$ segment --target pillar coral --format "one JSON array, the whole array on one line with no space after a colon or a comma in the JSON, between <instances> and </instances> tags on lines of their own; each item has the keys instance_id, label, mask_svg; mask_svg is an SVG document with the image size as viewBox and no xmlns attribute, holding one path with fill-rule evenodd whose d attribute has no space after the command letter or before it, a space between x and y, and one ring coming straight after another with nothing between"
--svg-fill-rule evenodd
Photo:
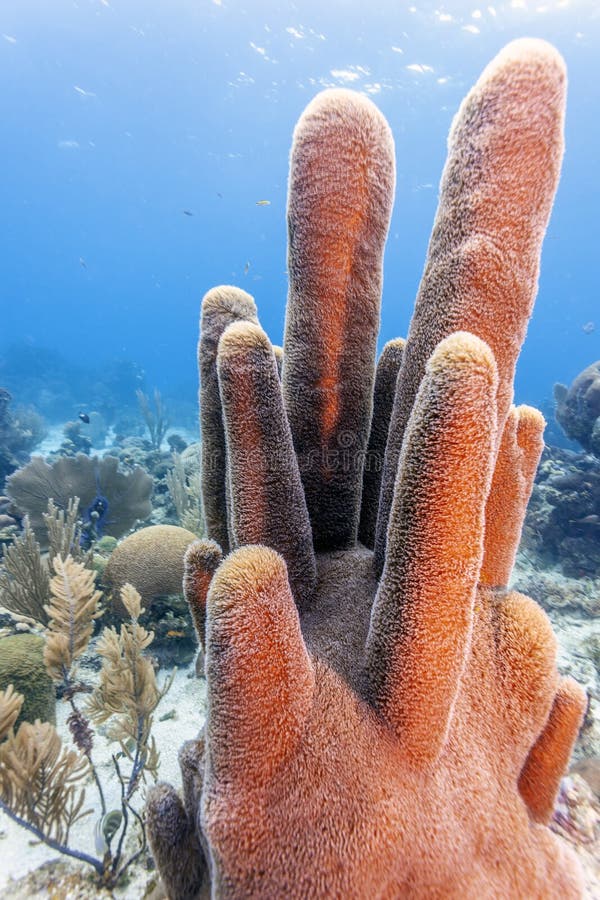
<instances>
[{"instance_id":1,"label":"pillar coral","mask_svg":"<svg viewBox=\"0 0 600 900\"><path fill-rule=\"evenodd\" d=\"M211 420L219 424L224 465L213 469L209 497L219 498L223 521L215 521L233 551L222 561L215 543L198 543L188 550L185 586L206 656L207 721L201 737L183 746L183 799L167 784L150 790L147 821L152 850L171 898L578 898L583 893L579 867L571 851L545 825L583 715L584 692L556 672L556 641L544 612L531 600L506 588L539 452L543 422L533 410L511 410L512 375L534 293L540 247L562 151L565 68L557 52L543 41L517 41L507 47L487 69L456 115L430 256L426 310L417 306L396 383L395 408L375 390L376 445L388 431L386 466L395 465L380 567L372 550L357 541L363 461L369 443L374 388L374 334L393 169L389 131L373 104L349 91L324 91L309 107L297 125L291 159L289 226L292 279L280 383L276 356L252 309L213 329L200 377L210 385ZM373 480L365 496L373 539ZM454 236L441 254L431 253L442 233ZM469 315L455 314L464 293Z\"/></svg>"}]
</instances>

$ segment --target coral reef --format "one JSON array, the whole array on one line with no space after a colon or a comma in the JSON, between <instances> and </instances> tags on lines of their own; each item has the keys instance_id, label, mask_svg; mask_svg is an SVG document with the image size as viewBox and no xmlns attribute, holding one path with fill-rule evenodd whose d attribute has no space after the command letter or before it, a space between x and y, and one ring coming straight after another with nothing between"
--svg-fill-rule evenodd
<instances>
[{"instance_id":1,"label":"coral reef","mask_svg":"<svg viewBox=\"0 0 600 900\"><path fill-rule=\"evenodd\" d=\"M93 867L100 885L113 888L146 849L145 825L132 800L147 775L156 779L159 756L151 731L156 707L172 683L172 677L159 689L152 662L144 653L154 638L138 621L144 611L134 586L124 584L120 597L129 619L117 629L105 628L95 648L102 661L97 685L93 691L79 680L78 666L91 638L101 595L95 588L94 573L71 557L54 557L44 637L27 635L6 639L3 643L26 639L30 649L20 651L20 668L13 665L9 684L0 689L0 808L9 818L56 851ZM54 725L40 717L20 691L31 692L34 678L39 682L41 673L54 696L54 684L71 709L66 722L74 748L66 746ZM119 786L120 797L117 808L109 809L99 770L94 763L95 734L90 722L105 727L107 738L121 746L112 756L113 777ZM94 832L96 857L71 845L72 826L95 810L97 817ZM88 780L92 782L97 793L95 809L85 807ZM132 851L131 830L137 831L138 842ZM83 707L78 700L81 694L89 696ZM8 650L1 658L16 656ZM37 659L34 671L30 657Z\"/></svg>"},{"instance_id":2,"label":"coral reef","mask_svg":"<svg viewBox=\"0 0 600 900\"><path fill-rule=\"evenodd\" d=\"M66 510L58 509L52 500L48 500L47 511L43 516L47 538L48 554L43 554L26 517L23 530L6 549L0 567L0 607L6 610L15 621L32 625L38 624L46 625L48 620L47 602L50 596L51 567L56 556L70 554L74 559L87 565L91 564L91 554L82 547L82 526L78 519L78 500L68 501Z\"/></svg>"},{"instance_id":3,"label":"coral reef","mask_svg":"<svg viewBox=\"0 0 600 900\"><path fill-rule=\"evenodd\" d=\"M56 455L60 458L60 456L75 456L80 453L88 455L92 448L92 441L87 431L87 427L80 421L68 421L63 428L64 439L59 448Z\"/></svg>"},{"instance_id":4,"label":"coral reef","mask_svg":"<svg viewBox=\"0 0 600 900\"><path fill-rule=\"evenodd\" d=\"M230 287L214 289L203 301L199 360L203 411L203 488L209 539L191 546L186 557L185 592L205 655L208 706L205 732L182 748L183 799L165 783L149 791L147 817L151 846L171 900L212 897L580 897L582 876L572 853L546 828L585 706L585 694L556 671L556 643L549 621L535 602L507 588L540 445L542 421L532 410L510 410L514 368L535 294L540 249L560 169L566 76L560 56L541 40L510 43L488 67L455 116L429 258L399 372L385 455L375 553L357 542L363 469L371 418L382 255L394 181L392 143L387 125L372 103L348 91L326 91L310 104L294 130L288 203L290 288L280 394L276 356L258 322L251 297ZM387 430L381 397L376 408L379 435Z\"/></svg>"},{"instance_id":5,"label":"coral reef","mask_svg":"<svg viewBox=\"0 0 600 900\"><path fill-rule=\"evenodd\" d=\"M142 390L138 389L136 393L140 410L150 436L150 441L153 449L160 450L161 445L169 425L167 416L162 397L159 391L155 389L153 397L154 401L154 409L151 407L149 398Z\"/></svg>"},{"instance_id":6,"label":"coral reef","mask_svg":"<svg viewBox=\"0 0 600 900\"><path fill-rule=\"evenodd\" d=\"M138 521L146 519L151 513L150 497L152 489L152 478L138 466L126 473L119 469L119 460L111 455L100 459L80 454L72 458L61 457L49 466L41 457L35 457L25 466L14 473L7 481L7 493L21 512L27 514L38 539L44 540L44 515L50 497L61 509L66 509L70 499L77 497L85 531L90 539L97 539L105 535L120 537Z\"/></svg>"},{"instance_id":7,"label":"coral reef","mask_svg":"<svg viewBox=\"0 0 600 900\"><path fill-rule=\"evenodd\" d=\"M525 552L533 555L547 565L559 565L565 575L575 578L600 578L600 461L590 455L548 446L544 451L536 479L526 519L522 547Z\"/></svg>"},{"instance_id":8,"label":"coral reef","mask_svg":"<svg viewBox=\"0 0 600 900\"><path fill-rule=\"evenodd\" d=\"M555 385L554 392L556 407L555 414L557 420L569 438L579 443L585 450L600 457L600 360L590 365L578 375L569 387L559 383Z\"/></svg>"},{"instance_id":9,"label":"coral reef","mask_svg":"<svg viewBox=\"0 0 600 900\"><path fill-rule=\"evenodd\" d=\"M117 418L129 413L139 427L139 413L136 408L135 391L145 387L144 371L134 361L125 359L103 360L95 366L93 353L84 365L79 366L63 358L58 351L23 341L4 347L0 357L0 381L20 403L34 406L45 417L53 422L60 422L73 417L80 411L83 397L89 412L98 411L110 425Z\"/></svg>"},{"instance_id":10,"label":"coral reef","mask_svg":"<svg viewBox=\"0 0 600 900\"><path fill-rule=\"evenodd\" d=\"M30 452L43 440L46 432L44 422L41 416L32 408L18 407L13 413L9 408L12 398L8 390L0 386L0 491L4 488L6 478L27 460Z\"/></svg>"},{"instance_id":11,"label":"coral reef","mask_svg":"<svg viewBox=\"0 0 600 900\"><path fill-rule=\"evenodd\" d=\"M55 723L56 699L54 685L45 667L44 656L45 643L43 638L38 635L28 634L18 634L0 638L0 693L12 685L15 691L22 695L24 700L16 721L17 726L23 721L32 723L37 719L43 722Z\"/></svg>"},{"instance_id":12,"label":"coral reef","mask_svg":"<svg viewBox=\"0 0 600 900\"><path fill-rule=\"evenodd\" d=\"M172 503L175 508L179 525L183 528L192 531L199 536L203 535L205 530L201 494L201 479L199 471L188 475L186 472L184 460L179 453L173 452L173 468L166 475L166 481Z\"/></svg>"},{"instance_id":13,"label":"coral reef","mask_svg":"<svg viewBox=\"0 0 600 900\"><path fill-rule=\"evenodd\" d=\"M197 538L195 534L180 527L169 525L158 525L141 529L125 538L112 553L104 571L103 581L113 592L113 610L118 613L124 612L118 602L118 593L124 584L129 583L134 585L146 605L150 604L153 598L182 592L184 569L183 561L186 550Z\"/></svg>"}]
</instances>

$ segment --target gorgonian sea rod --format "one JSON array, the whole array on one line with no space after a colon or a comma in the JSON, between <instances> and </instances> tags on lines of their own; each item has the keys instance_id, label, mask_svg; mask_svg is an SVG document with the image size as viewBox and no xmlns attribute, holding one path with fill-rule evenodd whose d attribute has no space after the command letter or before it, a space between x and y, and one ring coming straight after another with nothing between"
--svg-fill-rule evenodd
<instances>
[{"instance_id":1,"label":"gorgonian sea rod","mask_svg":"<svg viewBox=\"0 0 600 900\"><path fill-rule=\"evenodd\" d=\"M383 253L394 187L393 143L387 123L368 99L348 91L326 91L310 102L293 135L288 204L290 282L281 379L274 350L260 327L252 298L233 287L215 288L203 300L200 348L203 450L212 463L203 472L209 539L188 549L184 587L206 655L208 707L204 732L182 748L183 799L164 783L151 790L147 812L152 849L171 898L440 897L578 897L582 888L577 861L547 827L559 781L583 715L584 695L574 682L558 677L555 640L548 619L533 601L506 588L543 439L543 418L532 409L512 406L514 368L535 296L541 246L561 167L566 76L561 56L545 42L524 39L508 45L483 73L454 118L428 257L407 342L388 349L375 378L375 345L379 319ZM371 476L379 457L383 478Z\"/></svg>"}]
</instances>

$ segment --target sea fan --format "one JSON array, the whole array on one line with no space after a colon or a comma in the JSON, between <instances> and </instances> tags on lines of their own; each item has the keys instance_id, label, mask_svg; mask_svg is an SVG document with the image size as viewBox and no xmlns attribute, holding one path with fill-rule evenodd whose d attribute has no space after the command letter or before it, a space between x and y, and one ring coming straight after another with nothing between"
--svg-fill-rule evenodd
<instances>
[{"instance_id":1,"label":"sea fan","mask_svg":"<svg viewBox=\"0 0 600 900\"><path fill-rule=\"evenodd\" d=\"M46 644L44 650L44 661L49 674L56 681L69 682L75 660L85 651L93 631L93 620L100 616L101 612L96 609L101 593L94 588L94 573L81 563L75 562L69 555L64 561L60 555L53 560L55 574L50 581L51 601L45 608L49 621L46 632Z\"/></svg>"}]
</instances>

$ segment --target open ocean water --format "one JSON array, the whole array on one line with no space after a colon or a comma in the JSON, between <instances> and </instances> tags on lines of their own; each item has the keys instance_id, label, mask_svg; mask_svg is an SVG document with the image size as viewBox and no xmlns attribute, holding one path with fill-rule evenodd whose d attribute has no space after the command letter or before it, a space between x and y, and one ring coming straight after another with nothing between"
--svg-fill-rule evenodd
<instances>
[{"instance_id":1,"label":"open ocean water","mask_svg":"<svg viewBox=\"0 0 600 900\"><path fill-rule=\"evenodd\" d=\"M600 87L600 6L593 0L518 0L498 4L406 2L244 2L225 0L4 0L0 5L0 134L3 171L2 323L0 349L11 350L0 371L9 375L15 401L36 399L27 388L28 370L56 367L58 360L101 375L114 360L126 360L142 369L146 387L194 404L197 380L195 354L199 302L205 290L218 283L235 283L255 295L263 325L274 343L281 343L286 293L286 180L292 129L306 103L321 87L339 85L366 92L389 119L396 143L397 183L395 210L387 246L380 345L407 330L433 220L449 125L463 96L501 46L517 36L540 36L554 42L567 61L569 76L566 152L561 182L544 247L539 295L518 370L516 399L549 409L554 381L567 382L600 355L596 233L599 203ZM57 404L50 409L58 419L89 400L75 390L62 411Z\"/></svg>"}]
</instances>

